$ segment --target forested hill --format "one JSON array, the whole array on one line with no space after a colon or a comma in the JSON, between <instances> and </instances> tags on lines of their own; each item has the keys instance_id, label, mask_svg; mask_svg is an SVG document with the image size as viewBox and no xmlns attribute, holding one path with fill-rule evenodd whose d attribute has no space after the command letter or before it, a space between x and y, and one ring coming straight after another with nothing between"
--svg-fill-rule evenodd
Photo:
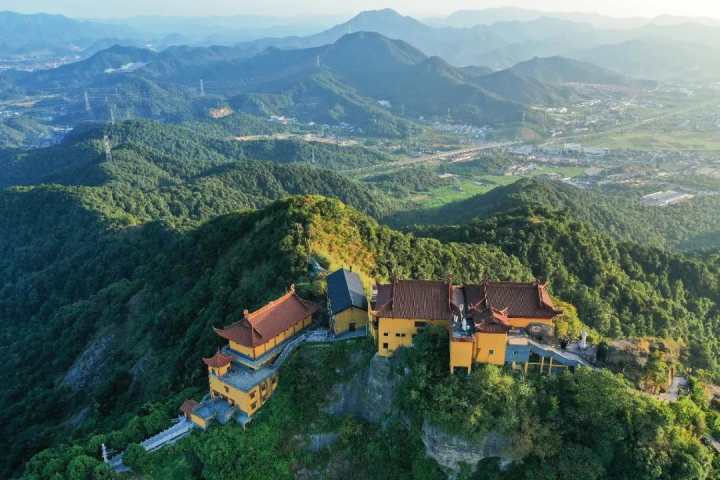
<instances>
[{"instance_id":1,"label":"forested hill","mask_svg":"<svg viewBox=\"0 0 720 480\"><path fill-rule=\"evenodd\" d=\"M98 210L113 208L125 215L130 224L161 218L205 219L215 215L248 208L256 208L288 195L314 193L337 197L362 211L379 216L389 207L383 193L327 170L371 165L388 160L383 154L361 147L339 147L333 144L311 143L295 140L275 140L235 141L225 129L216 130L201 124L169 125L148 121L131 121L112 126L95 126L79 130L58 146L34 150L0 150L0 186L48 183L87 187L81 190L87 199L98 202ZM105 137L111 144L111 158L105 154Z\"/></svg>"},{"instance_id":2,"label":"forested hill","mask_svg":"<svg viewBox=\"0 0 720 480\"><path fill-rule=\"evenodd\" d=\"M527 206L459 225L418 228L418 234L446 241L467 242L499 246L506 254L516 257L531 269L535 277L549 281L554 294L575 305L582 320L607 337L660 336L679 340L688 346L688 361L692 366L718 372L720 353L720 254L707 255L699 259L633 243L620 242L573 217L570 212Z\"/></svg>"},{"instance_id":3,"label":"forested hill","mask_svg":"<svg viewBox=\"0 0 720 480\"><path fill-rule=\"evenodd\" d=\"M387 220L393 225L425 224L463 224L477 218L482 218L520 208L535 207L562 212L571 218L588 224L618 240L673 250L689 251L707 248L720 248L720 215L716 214L720 206L720 198L716 196L697 197L691 201L663 208L645 206L641 204L639 194L626 191L620 193L606 192L601 193L588 189L580 189L557 181L535 178L520 180L510 185L496 188L492 191L434 209L398 213Z\"/></svg>"},{"instance_id":4,"label":"forested hill","mask_svg":"<svg viewBox=\"0 0 720 480\"><path fill-rule=\"evenodd\" d=\"M168 49L161 52L117 46L101 51L87 59L53 69L26 73L12 72L2 75L2 81L27 94L41 94L61 90L66 93L68 105L57 114L73 124L80 120L108 121L111 117L138 116L176 121L183 119L206 117L212 108L222 105L244 113L289 116L303 121L337 125L344 122L367 136L402 137L417 130L411 119L447 118L450 113L456 120L480 126L517 124L522 118L537 118L525 106L494 91L487 90L439 57L429 57L405 42L384 37L378 33L358 32L343 36L332 43L312 48L282 50L272 47L255 55L244 56L241 49L224 48ZM555 98L551 93L543 95L544 86L536 81L532 86L539 98ZM89 91L94 95L89 109L85 101L85 94ZM207 96L197 90L202 80L207 88Z\"/></svg>"},{"instance_id":5,"label":"forested hill","mask_svg":"<svg viewBox=\"0 0 720 480\"><path fill-rule=\"evenodd\" d=\"M563 261L576 262L575 276L552 275L553 295L562 300L585 290L580 283L609 273L583 257L575 233L602 252L592 255L602 262L625 256L609 239L596 238L585 228L534 212L529 230L521 215L473 230L437 231L436 236L457 234L465 240L497 242L500 248L480 243L447 243L398 233L335 200L315 196L286 199L259 211L222 216L191 229L179 231L157 222L130 229L87 207L62 190L45 189L47 197L30 211L21 191L8 192L3 208L26 227L20 231L6 219L0 226L0 252L19 251L16 264L5 255L0 274L13 280L2 291L1 316L24 320L2 324L0 334L8 340L6 367L0 374L5 390L0 398L3 477L14 471L37 449L53 446L29 462L26 479L108 477L97 453L101 441L117 450L165 427L183 399L205 391L207 378L200 359L220 344L211 329L238 320L244 308L256 308L295 283L303 296L321 301L322 283L307 262L313 258L329 269L350 265L366 280L391 277L446 278L450 273L457 282L476 282L484 278L530 280L533 272L521 263L561 270ZM492 462L479 469L500 479L528 478L541 467L552 478L564 478L581 463L592 465L595 480L661 472L661 478L689 480L708 477L714 456L698 439L709 429L700 396L669 406L633 392L619 376L589 371L523 382L492 367L474 369L469 377L447 376L447 339L441 331L419 336L417 348L407 352L399 406L405 421L378 427L346 419L341 422L320 416L320 405L328 400L330 380L359 354L324 348L302 355L285 369L281 389L246 432L237 425L213 429L147 458L128 458L138 473L154 478L228 478L251 471L290 480L296 467L318 468L314 462L328 462L290 447L295 437L325 429L342 432L330 455L347 475L370 480L391 471L387 478L445 478L438 466L426 458L419 436L425 420L478 442L490 431L500 431L514 439L514 453L524 458L502 474ZM645 309L643 328L677 331L701 329L697 323L663 325L657 316L665 309L684 316L692 304L715 315L715 305L700 297L717 292L717 284L671 282L668 301L641 289L653 287L651 268L643 266L647 278L623 284L609 276L608 299L593 297L612 330L636 320L618 304L628 294ZM695 267L674 256L656 256L645 263L667 266L691 279ZM621 262L633 278L640 276L625 257ZM539 262L548 249L560 252L546 263ZM708 268L701 277L717 280L717 271ZM514 243L508 231L529 233ZM714 360L700 351L693 360ZM702 333L710 336L715 328L709 323ZM50 237L38 235L42 231L56 232ZM517 251L517 259L502 251Z\"/></svg>"},{"instance_id":6,"label":"forested hill","mask_svg":"<svg viewBox=\"0 0 720 480\"><path fill-rule=\"evenodd\" d=\"M516 260L489 246L446 244L395 232L337 201L319 197L293 197L259 211L221 216L194 228L179 230L159 221L128 228L115 206L102 209L104 197L87 197L87 187L50 187L6 191L0 194L0 277L4 279L0 297L0 317L8 320L0 325L6 363L0 375L4 387L0 395L0 446L3 452L0 475L5 478L35 451L67 439L120 427L148 401L176 399L178 404L184 387L203 387L207 380L200 359L219 345L211 329L239 319L244 308L256 308L296 282L304 295L317 298L318 290L308 272L308 261L312 256L328 267L351 266L367 278L389 278L391 272L407 277L443 278L452 273L460 281L478 281L488 275L494 278L530 279L530 272ZM118 449L148 433L136 428L132 438L117 439Z\"/></svg>"}]
</instances>

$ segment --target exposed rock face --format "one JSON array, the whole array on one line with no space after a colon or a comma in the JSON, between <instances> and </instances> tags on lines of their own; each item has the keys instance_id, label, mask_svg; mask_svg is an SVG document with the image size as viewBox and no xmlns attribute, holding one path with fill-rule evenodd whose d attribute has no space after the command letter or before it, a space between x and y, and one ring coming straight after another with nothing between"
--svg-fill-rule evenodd
<instances>
[{"instance_id":1,"label":"exposed rock face","mask_svg":"<svg viewBox=\"0 0 720 480\"><path fill-rule=\"evenodd\" d=\"M373 423L382 423L392 415L395 396L400 377L392 372L392 360L375 355L372 359L368 368L362 370L347 382L336 386L333 392L331 401L324 407L324 412L335 415L352 415Z\"/></svg>"},{"instance_id":2,"label":"exposed rock face","mask_svg":"<svg viewBox=\"0 0 720 480\"><path fill-rule=\"evenodd\" d=\"M486 458L500 458L501 464L506 465L513 461L510 438L496 432L489 432L482 441L471 441L459 436L449 434L425 421L423 427L422 440L425 446L426 454L437 461L441 466L449 470L452 479L461 471L461 464L467 464L474 470L478 462Z\"/></svg>"},{"instance_id":3,"label":"exposed rock face","mask_svg":"<svg viewBox=\"0 0 720 480\"><path fill-rule=\"evenodd\" d=\"M306 442L306 449L312 452L317 452L326 448L334 444L339 438L339 434L335 432L331 432L329 433L323 433L313 434L307 435Z\"/></svg>"},{"instance_id":4,"label":"exposed rock face","mask_svg":"<svg viewBox=\"0 0 720 480\"><path fill-rule=\"evenodd\" d=\"M107 353L111 346L114 336L113 334L100 334L85 349L75 361L64 377L62 383L68 386L74 391L78 391L88 386L95 385L100 377L99 371L107 360Z\"/></svg>"}]
</instances>

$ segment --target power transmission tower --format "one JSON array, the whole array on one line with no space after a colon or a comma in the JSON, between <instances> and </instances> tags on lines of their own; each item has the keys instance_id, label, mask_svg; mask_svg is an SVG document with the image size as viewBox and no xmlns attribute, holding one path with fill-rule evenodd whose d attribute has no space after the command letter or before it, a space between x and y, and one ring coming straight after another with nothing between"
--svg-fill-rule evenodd
<instances>
[{"instance_id":1,"label":"power transmission tower","mask_svg":"<svg viewBox=\"0 0 720 480\"><path fill-rule=\"evenodd\" d=\"M104 462L105 463L109 463L109 460L108 451L104 442L101 445L102 458Z\"/></svg>"},{"instance_id":2,"label":"power transmission tower","mask_svg":"<svg viewBox=\"0 0 720 480\"><path fill-rule=\"evenodd\" d=\"M321 66L321 62L319 54L317 57L316 55L316 66L319 67Z\"/></svg>"},{"instance_id":3,"label":"power transmission tower","mask_svg":"<svg viewBox=\"0 0 720 480\"><path fill-rule=\"evenodd\" d=\"M111 125L114 125L115 123L114 110L112 104L111 105L108 98L106 95L105 100L105 101L109 111L110 121Z\"/></svg>"},{"instance_id":4,"label":"power transmission tower","mask_svg":"<svg viewBox=\"0 0 720 480\"><path fill-rule=\"evenodd\" d=\"M204 84L204 80L202 79L200 79L200 96L204 96L205 95Z\"/></svg>"},{"instance_id":5,"label":"power transmission tower","mask_svg":"<svg viewBox=\"0 0 720 480\"><path fill-rule=\"evenodd\" d=\"M112 158L111 143L109 138L106 134L103 138L104 148L107 163L108 162L112 162Z\"/></svg>"},{"instance_id":6,"label":"power transmission tower","mask_svg":"<svg viewBox=\"0 0 720 480\"><path fill-rule=\"evenodd\" d=\"M84 92L85 111L89 113L91 110L91 108L89 98L87 91L86 89Z\"/></svg>"}]
</instances>

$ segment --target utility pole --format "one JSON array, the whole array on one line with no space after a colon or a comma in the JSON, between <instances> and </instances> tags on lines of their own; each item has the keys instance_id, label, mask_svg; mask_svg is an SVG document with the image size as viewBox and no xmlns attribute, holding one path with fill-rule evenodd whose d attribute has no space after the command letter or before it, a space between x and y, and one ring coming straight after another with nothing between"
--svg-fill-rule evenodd
<instances>
[{"instance_id":1,"label":"utility pole","mask_svg":"<svg viewBox=\"0 0 720 480\"><path fill-rule=\"evenodd\" d=\"M200 79L200 96L205 96L204 84L204 80L202 79Z\"/></svg>"},{"instance_id":2,"label":"utility pole","mask_svg":"<svg viewBox=\"0 0 720 480\"><path fill-rule=\"evenodd\" d=\"M89 113L91 110L91 108L89 98L87 91L86 89L84 92L85 111Z\"/></svg>"}]
</instances>

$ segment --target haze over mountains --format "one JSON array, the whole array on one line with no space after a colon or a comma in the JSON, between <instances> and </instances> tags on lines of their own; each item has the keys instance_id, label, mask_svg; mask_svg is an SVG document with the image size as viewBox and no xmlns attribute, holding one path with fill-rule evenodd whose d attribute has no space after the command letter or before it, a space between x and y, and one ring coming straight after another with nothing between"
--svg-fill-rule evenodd
<instances>
[{"instance_id":1,"label":"haze over mountains","mask_svg":"<svg viewBox=\"0 0 720 480\"><path fill-rule=\"evenodd\" d=\"M624 44L601 44L593 49L558 56L555 51L594 45L611 36L624 40L630 38L626 31L601 31L590 25L545 16L525 22L513 21L463 28L433 27L389 9L362 13L347 22L313 35L259 39L232 45L204 46L175 46L158 50L130 40L92 54L84 59L55 68L23 72L10 70L0 74L6 95L63 93L64 105L51 106L54 116L66 122L142 117L173 121L197 118L218 107L263 116L289 116L308 122L352 125L368 135L403 136L412 128L411 121L446 120L473 125L518 125L521 120L533 122L537 116L531 107L557 105L585 98L574 86L583 84L629 89L653 87L653 82L639 79L670 78L689 70L699 79L720 73L720 59L699 63L697 55L676 55L670 60L663 59L669 49L658 50L666 41L657 29L666 27L681 36L683 26L656 27L646 40L626 40L634 45L620 63L612 49L625 48ZM72 38L77 21L53 17L58 32L54 38ZM718 33L714 27L704 27L688 39L712 43ZM4 15L8 23L18 18L33 28L40 28L44 17ZM84 40L84 55L108 39ZM117 27L117 32L133 35L134 30ZM686 45L674 43L674 49L687 49ZM76 55L81 48L72 43ZM642 58L635 63L632 54Z\"/></svg>"}]
</instances>

